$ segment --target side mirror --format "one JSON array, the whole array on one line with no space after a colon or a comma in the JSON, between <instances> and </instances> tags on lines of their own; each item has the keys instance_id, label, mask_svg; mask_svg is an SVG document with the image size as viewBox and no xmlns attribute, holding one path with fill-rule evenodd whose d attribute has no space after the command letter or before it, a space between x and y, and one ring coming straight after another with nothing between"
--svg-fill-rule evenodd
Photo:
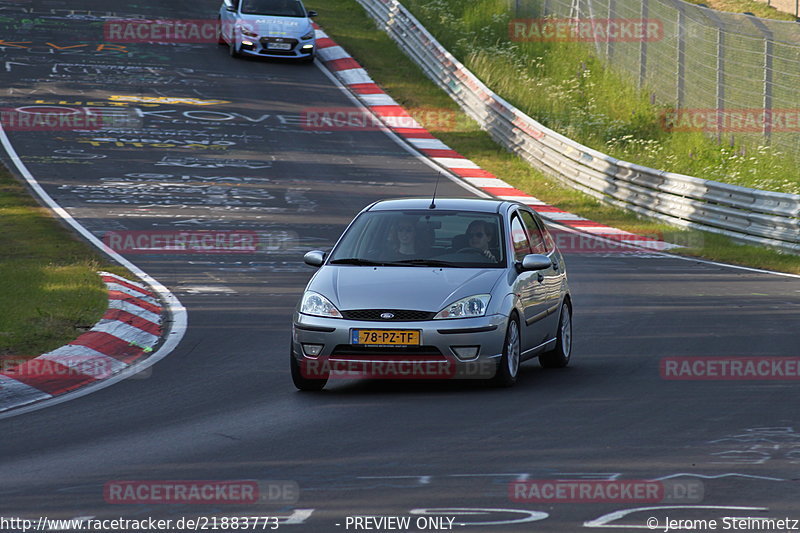
<instances>
[{"instance_id":1,"label":"side mirror","mask_svg":"<svg viewBox=\"0 0 800 533\"><path fill-rule=\"evenodd\" d=\"M236 7L233 2L232 0L224 0L224 5L226 10L231 12L236 11Z\"/></svg>"},{"instance_id":2,"label":"side mirror","mask_svg":"<svg viewBox=\"0 0 800 533\"><path fill-rule=\"evenodd\" d=\"M305 254L303 259L306 264L315 267L320 267L324 262L326 257L326 253L318 250L313 250L315 251L310 251Z\"/></svg>"},{"instance_id":3,"label":"side mirror","mask_svg":"<svg viewBox=\"0 0 800 533\"><path fill-rule=\"evenodd\" d=\"M318 13L314 10L308 10L307 12L307 16L310 18L312 18L318 16Z\"/></svg>"},{"instance_id":4,"label":"side mirror","mask_svg":"<svg viewBox=\"0 0 800 533\"><path fill-rule=\"evenodd\" d=\"M553 265L552 260L548 256L541 254L527 254L519 264L522 271L533 271L544 270L551 267Z\"/></svg>"}]
</instances>

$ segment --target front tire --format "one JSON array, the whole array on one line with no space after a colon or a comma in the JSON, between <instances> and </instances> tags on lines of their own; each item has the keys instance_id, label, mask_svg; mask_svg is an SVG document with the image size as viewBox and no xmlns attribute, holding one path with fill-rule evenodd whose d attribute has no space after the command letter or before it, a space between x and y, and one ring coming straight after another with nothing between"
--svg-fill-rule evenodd
<instances>
[{"instance_id":1,"label":"front tire","mask_svg":"<svg viewBox=\"0 0 800 533\"><path fill-rule=\"evenodd\" d=\"M325 386L329 377L327 373L318 379L304 377L301 366L290 349L290 366L292 379L296 388L301 391L321 391Z\"/></svg>"},{"instance_id":2,"label":"front tire","mask_svg":"<svg viewBox=\"0 0 800 533\"><path fill-rule=\"evenodd\" d=\"M509 319L504 344L503 353L497 368L495 376L490 380L490 384L499 387L512 387L516 382L519 370L521 354L521 347L519 321L515 313Z\"/></svg>"},{"instance_id":3,"label":"front tire","mask_svg":"<svg viewBox=\"0 0 800 533\"><path fill-rule=\"evenodd\" d=\"M572 333L571 306L569 301L565 301L562 305L559 321L556 344L554 349L539 356L540 365L545 368L562 368L568 365L571 357L572 345Z\"/></svg>"}]
</instances>

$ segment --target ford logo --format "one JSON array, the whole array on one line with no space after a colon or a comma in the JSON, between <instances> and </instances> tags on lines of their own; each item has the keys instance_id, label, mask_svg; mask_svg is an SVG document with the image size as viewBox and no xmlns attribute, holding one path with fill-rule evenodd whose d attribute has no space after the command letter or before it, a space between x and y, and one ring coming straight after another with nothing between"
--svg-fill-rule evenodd
<instances>
[{"instance_id":1,"label":"ford logo","mask_svg":"<svg viewBox=\"0 0 800 533\"><path fill-rule=\"evenodd\" d=\"M392 313L386 312L387 313L382 313L380 316L381 319L391 319L395 317L396 316Z\"/></svg>"}]
</instances>

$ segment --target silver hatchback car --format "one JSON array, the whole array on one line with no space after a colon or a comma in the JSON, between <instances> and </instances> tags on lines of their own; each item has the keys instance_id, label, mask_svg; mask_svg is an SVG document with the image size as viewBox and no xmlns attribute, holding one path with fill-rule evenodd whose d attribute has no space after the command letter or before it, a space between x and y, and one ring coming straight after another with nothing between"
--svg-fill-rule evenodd
<instances>
[{"instance_id":1,"label":"silver hatchback car","mask_svg":"<svg viewBox=\"0 0 800 533\"><path fill-rule=\"evenodd\" d=\"M504 387L516 383L520 362L537 356L543 367L564 367L569 363L572 346L572 307L564 259L539 216L526 205L510 201L481 199L399 199L375 202L364 209L352 221L330 253L311 251L305 255L304 262L319 269L309 282L293 316L290 365L294 385L301 390L321 390L330 378L444 379L449 378L479 378Z\"/></svg>"}]
</instances>

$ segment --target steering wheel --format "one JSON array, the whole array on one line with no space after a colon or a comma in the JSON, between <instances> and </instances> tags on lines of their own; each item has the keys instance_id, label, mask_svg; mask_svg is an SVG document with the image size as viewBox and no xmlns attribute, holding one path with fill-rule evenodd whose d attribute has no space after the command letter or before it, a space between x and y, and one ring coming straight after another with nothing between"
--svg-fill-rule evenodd
<instances>
[{"instance_id":1,"label":"steering wheel","mask_svg":"<svg viewBox=\"0 0 800 533\"><path fill-rule=\"evenodd\" d=\"M473 252L477 254L481 255L482 258L491 260L496 262L496 257L492 254L490 250L486 249L491 255L491 257L487 256L483 251L476 248L470 247L465 247L460 249L455 253L460 253Z\"/></svg>"}]
</instances>

